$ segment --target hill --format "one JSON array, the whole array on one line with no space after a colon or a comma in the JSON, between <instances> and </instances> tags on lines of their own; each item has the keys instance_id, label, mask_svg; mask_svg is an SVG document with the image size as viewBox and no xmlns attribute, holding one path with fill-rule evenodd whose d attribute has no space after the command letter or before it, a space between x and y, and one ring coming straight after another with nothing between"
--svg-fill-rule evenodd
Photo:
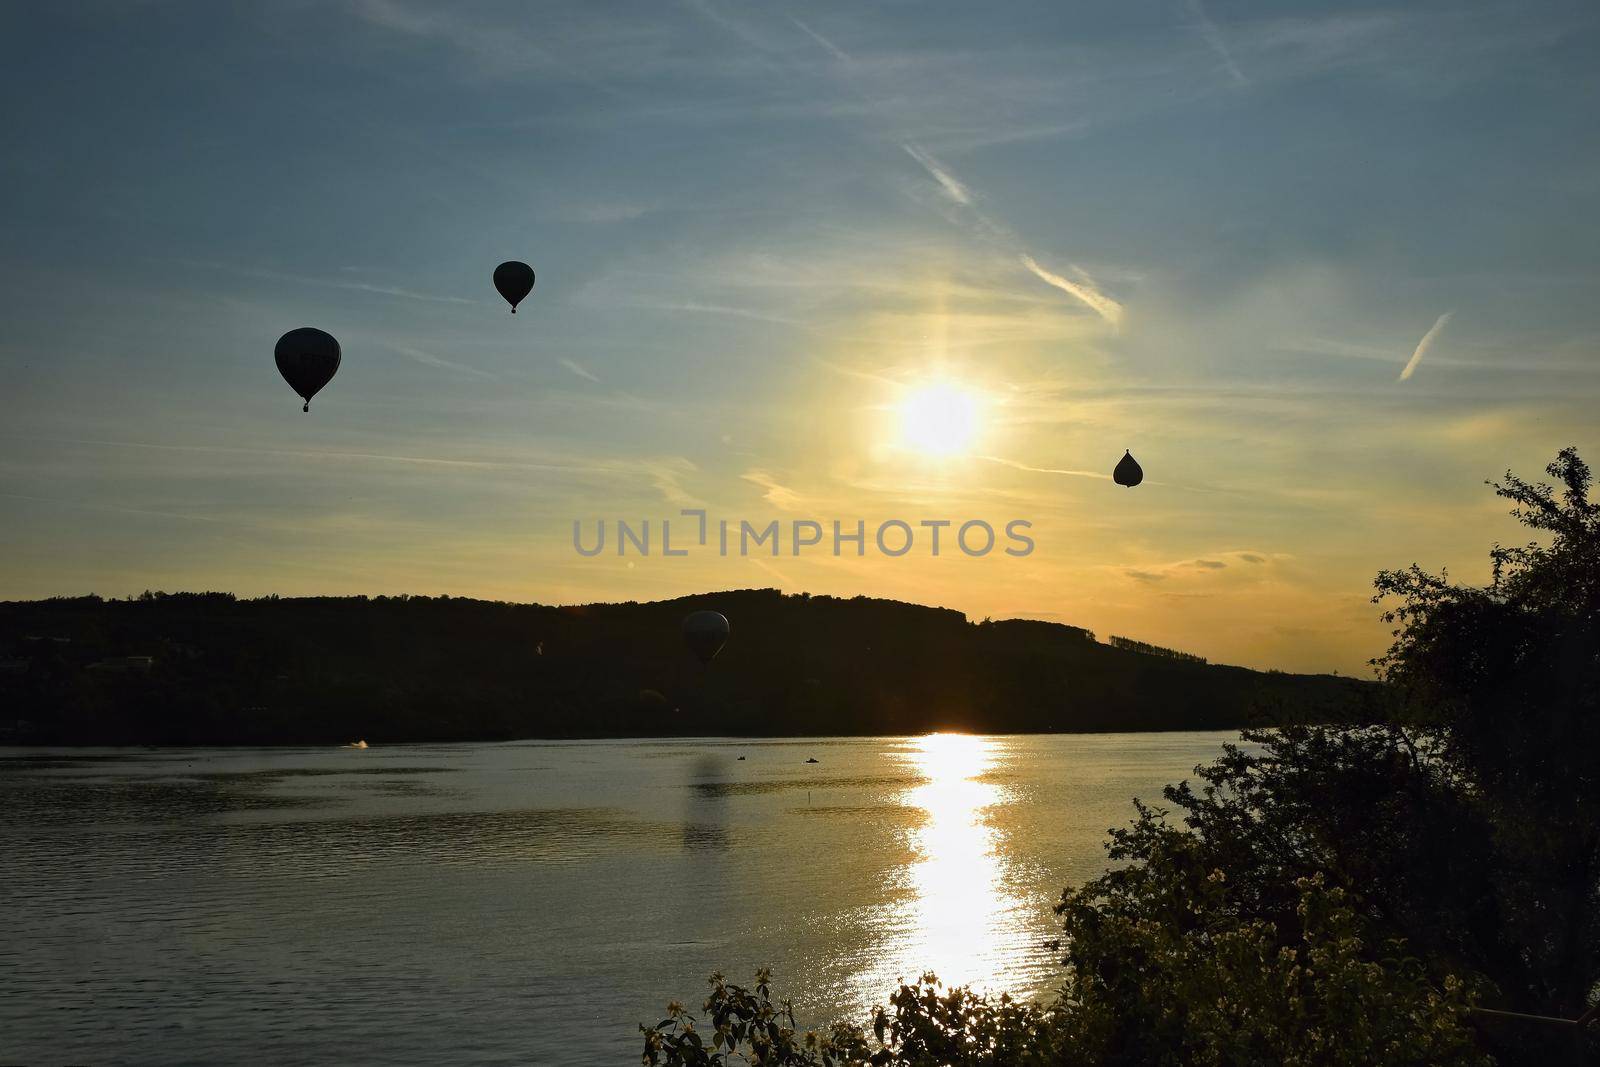
<instances>
[{"instance_id":1,"label":"hill","mask_svg":"<svg viewBox=\"0 0 1600 1067\"><path fill-rule=\"evenodd\" d=\"M632 736L902 734L943 728L993 732L1067 732L1233 728L1273 713L1313 720L1374 700L1374 686L1350 679L1255 672L1120 639L1114 648L1079 628L1035 621L970 622L959 612L891 601L740 590L656 602L557 607L440 597L241 599L222 593L149 594L129 600L82 598L0 603L0 742L75 744L261 744ZM708 669L689 656L678 633L682 616L701 607L721 611L732 621L733 637Z\"/></svg>"}]
</instances>

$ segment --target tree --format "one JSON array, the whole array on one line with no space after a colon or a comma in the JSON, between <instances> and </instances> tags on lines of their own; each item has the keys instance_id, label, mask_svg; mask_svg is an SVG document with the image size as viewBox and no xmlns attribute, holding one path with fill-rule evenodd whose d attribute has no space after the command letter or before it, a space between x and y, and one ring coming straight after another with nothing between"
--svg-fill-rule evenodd
<instances>
[{"instance_id":1,"label":"tree","mask_svg":"<svg viewBox=\"0 0 1600 1067\"><path fill-rule=\"evenodd\" d=\"M1581 1014L1600 980L1600 505L1590 502L1591 471L1570 447L1546 469L1559 486L1524 480L1509 472L1495 493L1515 503L1513 513L1525 526L1550 535L1548 542L1492 549L1492 582L1485 588L1462 587L1415 567L1378 576L1379 597L1399 600L1385 617L1397 624L1394 645L1377 664L1384 679L1402 693L1412 717L1430 724L1440 773L1451 777L1471 815L1487 835L1486 909L1474 931L1490 974L1511 1008L1570 1018Z\"/></svg>"}]
</instances>

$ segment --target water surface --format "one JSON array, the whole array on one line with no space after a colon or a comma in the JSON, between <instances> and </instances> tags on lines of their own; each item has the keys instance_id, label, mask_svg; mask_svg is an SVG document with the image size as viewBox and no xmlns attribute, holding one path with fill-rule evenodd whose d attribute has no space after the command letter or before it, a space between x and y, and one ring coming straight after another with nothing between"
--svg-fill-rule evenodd
<instances>
[{"instance_id":1,"label":"water surface","mask_svg":"<svg viewBox=\"0 0 1600 1067\"><path fill-rule=\"evenodd\" d=\"M1104 870L1103 832L1132 816L1131 797L1149 798L1219 752L1229 733L759 740L647 740L251 750L0 750L0 1062L637 1063L637 1023L658 1020L668 998L697 1008L713 969L742 981L767 964L807 1024L864 1015L898 980L934 970L940 978L1028 996L1050 989L1060 973L1044 942L1056 933L1051 907L1062 890Z\"/></svg>"}]
</instances>

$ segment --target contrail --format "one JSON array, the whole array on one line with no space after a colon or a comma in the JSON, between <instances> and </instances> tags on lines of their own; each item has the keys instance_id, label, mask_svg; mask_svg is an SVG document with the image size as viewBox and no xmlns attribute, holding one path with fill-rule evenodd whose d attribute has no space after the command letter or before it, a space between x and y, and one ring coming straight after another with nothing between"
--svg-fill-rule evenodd
<instances>
[{"instance_id":1,"label":"contrail","mask_svg":"<svg viewBox=\"0 0 1600 1067\"><path fill-rule=\"evenodd\" d=\"M1447 311L1439 317L1418 343L1413 354L1399 376L1398 381L1406 381L1411 378L1416 368L1424 356L1431 348L1436 339L1453 315L1453 311Z\"/></svg>"},{"instance_id":2,"label":"contrail","mask_svg":"<svg viewBox=\"0 0 1600 1067\"><path fill-rule=\"evenodd\" d=\"M790 21L810 37L820 46L841 62L849 63L853 62L852 57L833 42L816 31L799 19L791 16Z\"/></svg>"},{"instance_id":3,"label":"contrail","mask_svg":"<svg viewBox=\"0 0 1600 1067\"><path fill-rule=\"evenodd\" d=\"M1084 302L1115 328L1119 325L1123 309L1121 304L1101 293L1085 274L1083 283L1073 282L1043 269L1025 251L1025 245L1009 226L994 221L976 206L973 190L923 147L903 134L893 133L894 140L936 183L946 198L965 210L968 225L975 229L981 238L1006 250L1007 254L1020 253L1021 262L1043 280ZM849 72L856 65L850 53L797 18L790 16L789 20ZM1201 21L1202 31L1223 56L1232 74L1241 81L1245 78L1235 65L1220 34L1198 6L1198 0L1191 0ZM857 88L856 95L870 106L881 111L881 102Z\"/></svg>"},{"instance_id":4,"label":"contrail","mask_svg":"<svg viewBox=\"0 0 1600 1067\"><path fill-rule=\"evenodd\" d=\"M191 268L223 271L243 277L374 294L426 302L471 305L480 302L454 296L425 293L397 287L370 284L358 281L302 275L278 271L237 266L221 262L178 259L172 261Z\"/></svg>"},{"instance_id":5,"label":"contrail","mask_svg":"<svg viewBox=\"0 0 1600 1067\"><path fill-rule=\"evenodd\" d=\"M1026 472L1069 476L1111 481L1111 476L1100 472L1068 469L1041 468L994 456L982 455L977 458Z\"/></svg>"},{"instance_id":6,"label":"contrail","mask_svg":"<svg viewBox=\"0 0 1600 1067\"><path fill-rule=\"evenodd\" d=\"M955 202L964 206L971 206L972 196L969 189L940 165L933 157L917 146L903 141L901 147L927 171L938 183L946 195Z\"/></svg>"},{"instance_id":7,"label":"contrail","mask_svg":"<svg viewBox=\"0 0 1600 1067\"><path fill-rule=\"evenodd\" d=\"M559 361L561 365L575 375L594 383L601 384L601 380L593 373L572 359L564 358Z\"/></svg>"},{"instance_id":8,"label":"contrail","mask_svg":"<svg viewBox=\"0 0 1600 1067\"><path fill-rule=\"evenodd\" d=\"M1114 481L1111 475L1094 471L1036 467L1000 457L980 454L976 458L1025 472L1086 478L1107 481ZM1188 492L1237 494L1243 495L1244 491L1203 485L1193 485L1156 481L1146 479L1142 485L1168 487Z\"/></svg>"},{"instance_id":9,"label":"contrail","mask_svg":"<svg viewBox=\"0 0 1600 1067\"><path fill-rule=\"evenodd\" d=\"M1123 311L1122 305L1102 293L1092 285L1074 282L1050 271L1043 267L1029 255L1023 254L1020 258L1023 265L1043 281L1075 297L1087 305L1114 327L1119 326Z\"/></svg>"},{"instance_id":10,"label":"contrail","mask_svg":"<svg viewBox=\"0 0 1600 1067\"><path fill-rule=\"evenodd\" d=\"M1235 61L1219 28L1206 12L1200 0L1189 0L1189 6L1196 20L1196 26L1202 37L1218 56L1237 85L1248 85L1249 81Z\"/></svg>"},{"instance_id":11,"label":"contrail","mask_svg":"<svg viewBox=\"0 0 1600 1067\"><path fill-rule=\"evenodd\" d=\"M476 378L493 381L497 380L495 375L472 367L446 360L427 352L404 345L391 343L392 348L422 364L464 374Z\"/></svg>"}]
</instances>

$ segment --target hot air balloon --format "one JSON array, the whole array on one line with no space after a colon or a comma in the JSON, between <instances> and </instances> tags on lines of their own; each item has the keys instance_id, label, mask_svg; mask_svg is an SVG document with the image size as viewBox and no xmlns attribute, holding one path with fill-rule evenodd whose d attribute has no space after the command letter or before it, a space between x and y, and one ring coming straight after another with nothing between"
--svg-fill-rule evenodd
<instances>
[{"instance_id":1,"label":"hot air balloon","mask_svg":"<svg viewBox=\"0 0 1600 1067\"><path fill-rule=\"evenodd\" d=\"M305 400L303 411L309 412L309 400L329 382L339 368L341 360L341 349L338 341L326 332L310 327L302 327L289 331L280 338L275 347L275 360L280 373L297 394Z\"/></svg>"},{"instance_id":2,"label":"hot air balloon","mask_svg":"<svg viewBox=\"0 0 1600 1067\"><path fill-rule=\"evenodd\" d=\"M511 305L512 314L516 313L517 305L528 296L535 284L535 272L528 264L518 261L508 261L499 265L495 270L493 276L493 284L502 297Z\"/></svg>"},{"instance_id":3,"label":"hot air balloon","mask_svg":"<svg viewBox=\"0 0 1600 1067\"><path fill-rule=\"evenodd\" d=\"M728 638L731 629L727 618L718 612L705 610L695 612L686 617L682 627L684 638L690 649L703 664L708 664L718 655Z\"/></svg>"},{"instance_id":4,"label":"hot air balloon","mask_svg":"<svg viewBox=\"0 0 1600 1067\"><path fill-rule=\"evenodd\" d=\"M1130 451L1125 451L1125 455L1117 464L1113 473L1113 479L1117 484L1131 488L1140 484L1143 478L1142 468L1132 456Z\"/></svg>"}]
</instances>

